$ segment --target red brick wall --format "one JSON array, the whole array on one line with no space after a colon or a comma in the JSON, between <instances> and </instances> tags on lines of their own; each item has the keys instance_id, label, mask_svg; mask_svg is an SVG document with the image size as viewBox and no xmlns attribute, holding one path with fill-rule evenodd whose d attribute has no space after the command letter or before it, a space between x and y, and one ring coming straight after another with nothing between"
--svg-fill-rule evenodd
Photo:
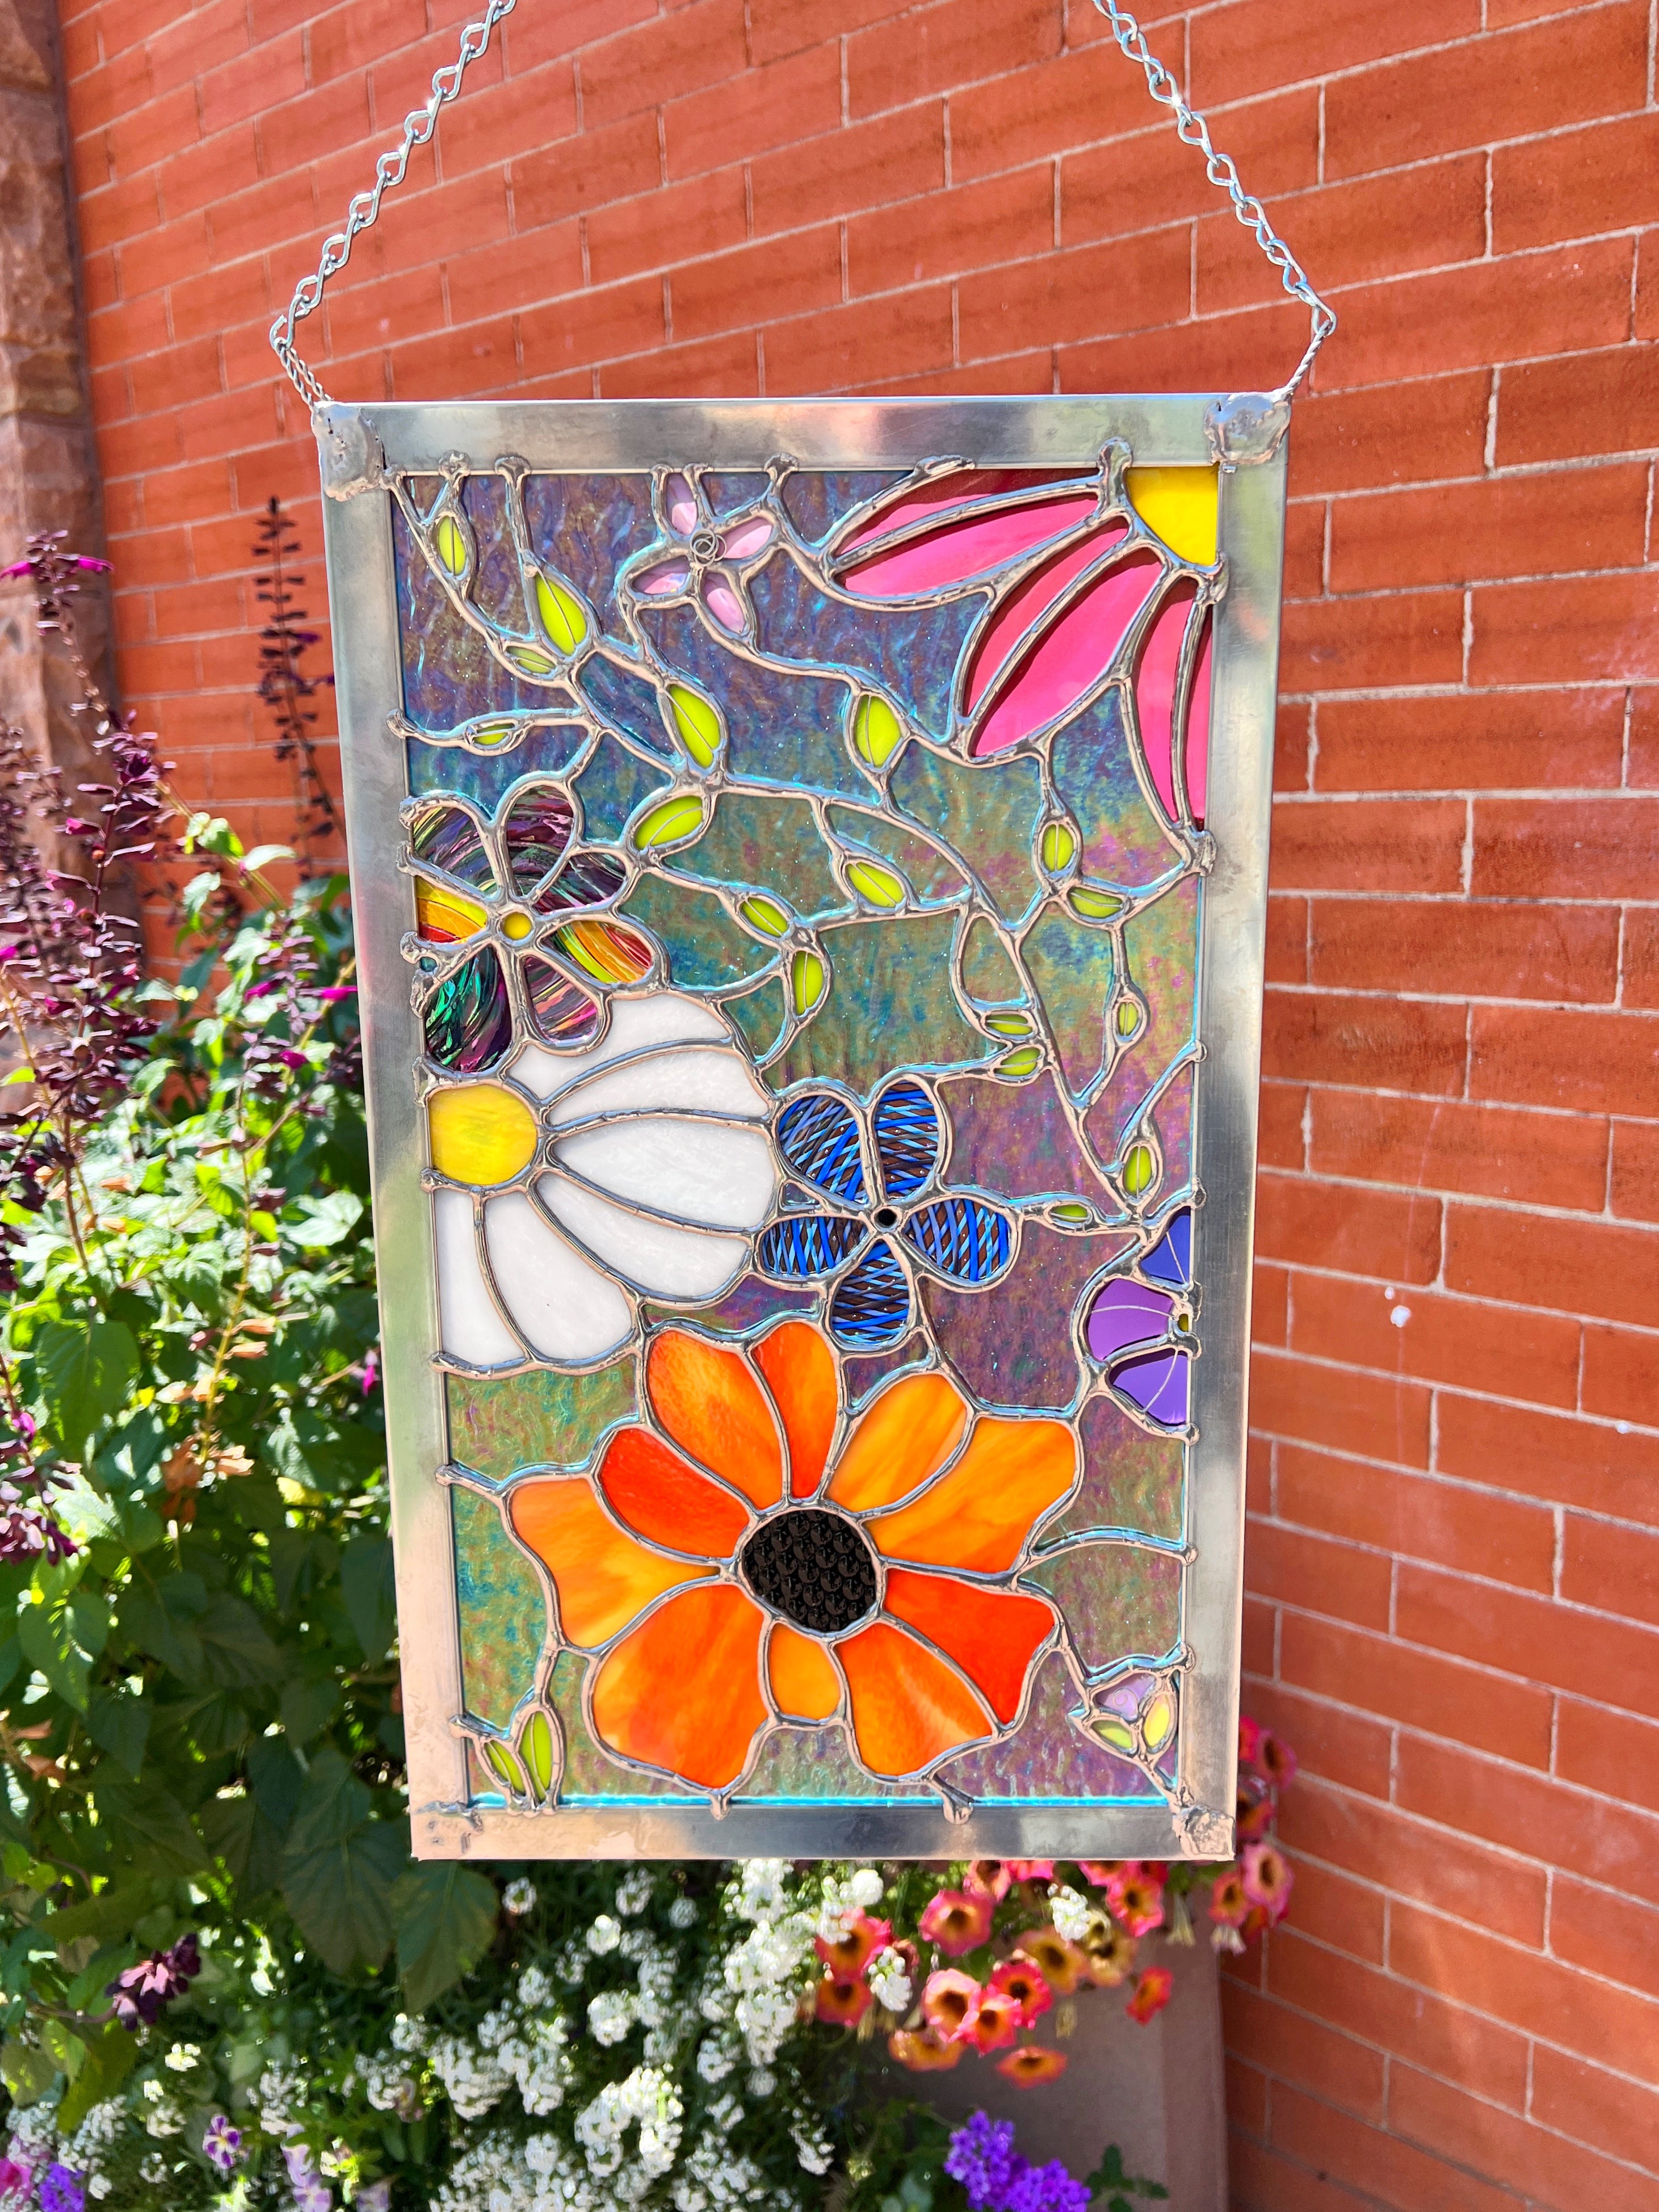
<instances>
[{"instance_id":1,"label":"red brick wall","mask_svg":"<svg viewBox=\"0 0 1659 2212\"><path fill-rule=\"evenodd\" d=\"M1650 0L1230 0L1164 20L1155 33L1343 314L1294 429L1261 1191L1247 1694L1304 1753L1285 1824L1301 1869L1293 1923L1228 1990L1237 2205L1259 2212L1659 2209L1659 602L1650 456L1659 440L1659 131ZM431 153L307 334L342 397L994 391L1264 385L1286 372L1304 330L1081 0L524 0ZM317 546L313 459L301 411L272 375L264 328L455 37L451 0L64 0L96 391L126 695L162 727L186 788L271 830L288 787L250 703L248 546L258 504L280 490Z\"/></svg>"}]
</instances>

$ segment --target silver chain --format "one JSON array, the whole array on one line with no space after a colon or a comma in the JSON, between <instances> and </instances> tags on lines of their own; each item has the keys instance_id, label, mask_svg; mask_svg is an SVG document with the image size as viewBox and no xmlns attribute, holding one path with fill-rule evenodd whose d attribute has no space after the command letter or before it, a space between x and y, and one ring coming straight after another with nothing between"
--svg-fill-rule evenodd
<instances>
[{"instance_id":1,"label":"silver chain","mask_svg":"<svg viewBox=\"0 0 1659 2212\"><path fill-rule=\"evenodd\" d=\"M272 324L269 341L285 372L312 410L330 404L330 396L313 370L299 356L295 343L295 326L319 306L326 282L348 263L354 239L376 222L385 193L403 181L411 151L432 139L442 106L458 98L467 66L485 52L492 29L513 9L516 0L489 0L483 21L465 27L456 62L435 72L428 103L405 117L401 143L378 156L374 190L356 196L349 204L345 228L325 240L317 270L301 280L287 310Z\"/></svg>"},{"instance_id":2,"label":"silver chain","mask_svg":"<svg viewBox=\"0 0 1659 2212\"><path fill-rule=\"evenodd\" d=\"M1182 142L1204 152L1208 181L1228 193L1237 221L1252 232L1268 264L1280 270L1285 291L1310 307L1312 325L1310 340L1292 377L1272 396L1279 400L1291 400L1310 372L1319 350L1338 324L1335 312L1315 289L1297 260L1273 229L1261 202L1244 191L1233 160L1214 148L1206 118L1188 104L1172 75L1151 51L1136 18L1113 0L1092 0L1097 10L1109 21L1122 54L1141 66L1151 97L1173 111L1177 132Z\"/></svg>"},{"instance_id":3,"label":"silver chain","mask_svg":"<svg viewBox=\"0 0 1659 2212\"><path fill-rule=\"evenodd\" d=\"M325 284L349 260L354 239L376 222L385 193L403 181L411 151L432 139L441 108L458 97L467 65L484 52L492 30L514 8L516 0L489 0L483 19L464 28L457 62L435 72L428 104L405 117L401 143L378 156L374 190L356 196L349 204L345 228L325 240L317 270L301 280L286 312L273 322L269 340L283 368L311 409L330 404L330 394L295 349L295 326L319 307ZM1273 397L1288 401L1305 379L1323 342L1336 327L1336 313L1314 289L1303 268L1273 228L1261 202L1245 192L1231 157L1215 149L1206 118L1188 104L1168 70L1151 51L1136 18L1112 0L1092 0L1097 9L1109 21L1122 54L1142 67L1151 97L1172 110L1181 140L1203 151L1209 181L1228 193L1238 222L1252 231L1268 263L1280 270L1285 291L1310 307L1312 321L1311 339L1293 375Z\"/></svg>"}]
</instances>

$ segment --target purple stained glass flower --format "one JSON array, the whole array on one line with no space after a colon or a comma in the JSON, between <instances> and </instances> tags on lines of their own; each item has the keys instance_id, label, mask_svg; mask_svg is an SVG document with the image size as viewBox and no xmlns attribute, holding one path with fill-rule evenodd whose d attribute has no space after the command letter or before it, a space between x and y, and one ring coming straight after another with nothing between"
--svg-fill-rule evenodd
<instances>
[{"instance_id":1,"label":"purple stained glass flower","mask_svg":"<svg viewBox=\"0 0 1659 2212\"><path fill-rule=\"evenodd\" d=\"M42 2176L38 2199L40 2212L85 2212L86 2198L85 2178L82 2173L59 2162L53 2162Z\"/></svg>"},{"instance_id":2,"label":"purple stained glass flower","mask_svg":"<svg viewBox=\"0 0 1659 2212\"><path fill-rule=\"evenodd\" d=\"M1176 1323L1177 1296L1191 1286L1192 1212L1185 1206L1173 1214L1157 1242L1138 1263L1138 1276L1115 1276L1097 1293L1085 1322L1085 1340L1091 1356L1106 1366L1112 1388L1153 1422L1170 1429L1184 1429L1190 1417L1190 1349L1168 1340Z\"/></svg>"},{"instance_id":3,"label":"purple stained glass flower","mask_svg":"<svg viewBox=\"0 0 1659 2212\"><path fill-rule=\"evenodd\" d=\"M204 2133L202 2146L204 2154L218 2171L226 2175L230 2174L240 2162L242 2154L242 2133L224 2114L216 2114L210 2121Z\"/></svg>"},{"instance_id":4,"label":"purple stained glass flower","mask_svg":"<svg viewBox=\"0 0 1659 2212\"><path fill-rule=\"evenodd\" d=\"M698 487L686 476L672 472L664 480L660 504L661 519L672 548L665 555L653 552L629 574L629 586L639 596L661 603L692 599L725 635L742 638L753 629L742 571L772 545L778 533L775 520L762 509L715 522Z\"/></svg>"}]
</instances>

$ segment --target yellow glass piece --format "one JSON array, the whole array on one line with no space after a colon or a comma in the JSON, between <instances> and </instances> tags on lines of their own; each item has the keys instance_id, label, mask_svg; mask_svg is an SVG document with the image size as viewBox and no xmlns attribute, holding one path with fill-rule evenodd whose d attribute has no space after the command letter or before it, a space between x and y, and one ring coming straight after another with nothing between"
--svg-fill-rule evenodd
<instances>
[{"instance_id":1,"label":"yellow glass piece","mask_svg":"<svg viewBox=\"0 0 1659 2212\"><path fill-rule=\"evenodd\" d=\"M688 754L699 767L710 768L721 748L722 734L719 716L713 704L700 694L683 684L671 684L667 690L677 734Z\"/></svg>"},{"instance_id":2,"label":"yellow glass piece","mask_svg":"<svg viewBox=\"0 0 1659 2212\"><path fill-rule=\"evenodd\" d=\"M538 613L547 635L561 652L572 653L587 635L587 622L579 601L566 587L539 574L534 585Z\"/></svg>"},{"instance_id":3,"label":"yellow glass piece","mask_svg":"<svg viewBox=\"0 0 1659 2212\"><path fill-rule=\"evenodd\" d=\"M651 810L638 823L631 835L634 846L642 851L683 842L700 830L705 817L704 803L698 795L685 795L665 801Z\"/></svg>"},{"instance_id":4,"label":"yellow glass piece","mask_svg":"<svg viewBox=\"0 0 1659 2212\"><path fill-rule=\"evenodd\" d=\"M521 910L513 909L504 915L501 923L502 933L514 941L521 941L531 934L534 927L533 920Z\"/></svg>"},{"instance_id":5,"label":"yellow glass piece","mask_svg":"<svg viewBox=\"0 0 1659 2212\"><path fill-rule=\"evenodd\" d=\"M785 910L771 899L757 895L742 902L738 910L742 918L756 929L769 936L781 937L787 934L790 927L790 919Z\"/></svg>"},{"instance_id":6,"label":"yellow glass piece","mask_svg":"<svg viewBox=\"0 0 1659 2212\"><path fill-rule=\"evenodd\" d=\"M418 934L428 942L447 943L461 941L483 928L488 919L486 908L459 893L416 878L415 896Z\"/></svg>"},{"instance_id":7,"label":"yellow glass piece","mask_svg":"<svg viewBox=\"0 0 1659 2212\"><path fill-rule=\"evenodd\" d=\"M640 981L650 967L648 950L632 933L596 918L576 921L559 927L553 940L559 951L587 975L604 984L625 985Z\"/></svg>"},{"instance_id":8,"label":"yellow glass piece","mask_svg":"<svg viewBox=\"0 0 1659 2212\"><path fill-rule=\"evenodd\" d=\"M1020 1080L1036 1073L1042 1062L1042 1054L1036 1046L1028 1046L1007 1054L997 1065L994 1073L1001 1078L1011 1080Z\"/></svg>"},{"instance_id":9,"label":"yellow glass piece","mask_svg":"<svg viewBox=\"0 0 1659 2212\"><path fill-rule=\"evenodd\" d=\"M1143 1741L1149 1749L1155 1751L1167 1741L1173 1729L1175 1718L1175 1702L1173 1697L1166 1691L1158 1692L1144 1710L1141 1723Z\"/></svg>"},{"instance_id":10,"label":"yellow glass piece","mask_svg":"<svg viewBox=\"0 0 1659 2212\"><path fill-rule=\"evenodd\" d=\"M505 649L507 657L513 665L523 673L534 677L551 673L555 664L547 653L536 647L510 643Z\"/></svg>"},{"instance_id":11,"label":"yellow glass piece","mask_svg":"<svg viewBox=\"0 0 1659 2212\"><path fill-rule=\"evenodd\" d=\"M443 568L453 578L459 578L467 568L471 550L467 536L454 515L447 513L440 518L433 531L433 546Z\"/></svg>"},{"instance_id":12,"label":"yellow glass piece","mask_svg":"<svg viewBox=\"0 0 1659 2212\"><path fill-rule=\"evenodd\" d=\"M1062 1422L1047 1419L1015 1421L981 1415L966 1446L950 1469L917 1499L867 1523L867 1534L884 1558L981 1573L1001 1573L1013 1565L1036 1522L1067 1493L1076 1479L1078 1447L1073 1431Z\"/></svg>"},{"instance_id":13,"label":"yellow glass piece","mask_svg":"<svg viewBox=\"0 0 1659 2212\"><path fill-rule=\"evenodd\" d=\"M556 1590L560 1627L568 1642L590 1650L608 1642L663 1593L704 1577L709 1570L665 1559L622 1531L606 1516L585 1478L532 1480L514 1489L509 1509L515 1534L547 1567Z\"/></svg>"},{"instance_id":14,"label":"yellow glass piece","mask_svg":"<svg viewBox=\"0 0 1659 2212\"><path fill-rule=\"evenodd\" d=\"M1089 1226L1095 1218L1091 1208L1079 1203L1070 1203L1055 1206L1052 1210L1051 1218L1057 1224L1068 1228L1082 1228Z\"/></svg>"},{"instance_id":15,"label":"yellow glass piece","mask_svg":"<svg viewBox=\"0 0 1659 2212\"><path fill-rule=\"evenodd\" d=\"M523 1761L540 1794L545 1795L551 1787L554 1770L554 1740L550 1723L545 1713L536 1710L525 1723L520 1740L520 1750Z\"/></svg>"},{"instance_id":16,"label":"yellow glass piece","mask_svg":"<svg viewBox=\"0 0 1659 2212\"><path fill-rule=\"evenodd\" d=\"M1126 1157L1122 1172L1122 1183L1127 1193L1133 1197L1141 1196L1152 1187L1156 1176L1156 1158L1152 1148L1144 1143L1133 1146Z\"/></svg>"},{"instance_id":17,"label":"yellow glass piece","mask_svg":"<svg viewBox=\"0 0 1659 2212\"><path fill-rule=\"evenodd\" d=\"M503 723L488 725L477 729L473 733L473 744L488 748L496 748L505 744L514 736L514 725Z\"/></svg>"},{"instance_id":18,"label":"yellow glass piece","mask_svg":"<svg viewBox=\"0 0 1659 2212\"><path fill-rule=\"evenodd\" d=\"M1069 905L1080 917L1089 920L1103 920L1111 918L1121 910L1124 902L1121 898L1081 884L1066 894Z\"/></svg>"},{"instance_id":19,"label":"yellow glass piece","mask_svg":"<svg viewBox=\"0 0 1659 2212\"><path fill-rule=\"evenodd\" d=\"M1128 1724L1115 1717L1098 1719L1094 1725L1097 1735L1111 1748L1127 1753L1133 1753L1135 1747L1133 1734Z\"/></svg>"},{"instance_id":20,"label":"yellow glass piece","mask_svg":"<svg viewBox=\"0 0 1659 2212\"><path fill-rule=\"evenodd\" d=\"M985 1020L985 1027L996 1035L1012 1037L1020 1037L1030 1035L1031 1024L1029 1018L1022 1013L1004 1013L988 1016Z\"/></svg>"},{"instance_id":21,"label":"yellow glass piece","mask_svg":"<svg viewBox=\"0 0 1659 2212\"><path fill-rule=\"evenodd\" d=\"M847 871L848 879L858 895L868 903L889 910L902 905L905 896L905 887L902 879L892 871L872 862L860 860L849 863Z\"/></svg>"},{"instance_id":22,"label":"yellow glass piece","mask_svg":"<svg viewBox=\"0 0 1659 2212\"><path fill-rule=\"evenodd\" d=\"M1140 1024L1141 1017L1139 1004L1132 999L1126 998L1120 1001L1115 1018L1115 1027L1119 1036L1126 1040L1135 1034Z\"/></svg>"},{"instance_id":23,"label":"yellow glass piece","mask_svg":"<svg viewBox=\"0 0 1659 2212\"><path fill-rule=\"evenodd\" d=\"M527 1795L524 1774L514 1755L503 1745L489 1741L484 1747L486 1759L499 1778L516 1795Z\"/></svg>"},{"instance_id":24,"label":"yellow glass piece","mask_svg":"<svg viewBox=\"0 0 1659 2212\"><path fill-rule=\"evenodd\" d=\"M1040 848L1042 863L1045 870L1051 874L1060 874L1069 866L1078 851L1078 841L1068 823L1052 820L1043 830Z\"/></svg>"},{"instance_id":25,"label":"yellow glass piece","mask_svg":"<svg viewBox=\"0 0 1659 2212\"><path fill-rule=\"evenodd\" d=\"M911 1493L944 1466L960 1441L967 1423L967 1407L952 1385L941 1375L925 1375L900 1379L881 1393L854 1428L833 1474L827 1495L848 1511L857 1512L894 1504Z\"/></svg>"},{"instance_id":26,"label":"yellow glass piece","mask_svg":"<svg viewBox=\"0 0 1659 2212\"><path fill-rule=\"evenodd\" d=\"M841 1703L841 1682L822 1644L780 1622L773 1626L768 1656L770 1686L780 1712L793 1719L823 1720L834 1714Z\"/></svg>"},{"instance_id":27,"label":"yellow glass piece","mask_svg":"<svg viewBox=\"0 0 1659 2212\"><path fill-rule=\"evenodd\" d=\"M855 747L861 758L872 767L884 767L903 741L905 732L892 708L881 697L871 694L859 700L854 713L853 729Z\"/></svg>"},{"instance_id":28,"label":"yellow glass piece","mask_svg":"<svg viewBox=\"0 0 1659 2212\"><path fill-rule=\"evenodd\" d=\"M469 1084L438 1091L428 1101L432 1164L439 1173L457 1182L478 1186L498 1186L520 1172L536 1155L538 1127L534 1114L521 1098L494 1084Z\"/></svg>"},{"instance_id":29,"label":"yellow glass piece","mask_svg":"<svg viewBox=\"0 0 1659 2212\"><path fill-rule=\"evenodd\" d=\"M790 967L790 991L794 1011L799 1015L805 1015L815 1008L824 995L828 977L824 961L816 953L800 951L794 956Z\"/></svg>"},{"instance_id":30,"label":"yellow glass piece","mask_svg":"<svg viewBox=\"0 0 1659 2212\"><path fill-rule=\"evenodd\" d=\"M1212 566L1217 557L1218 520L1218 471L1213 467L1164 467L1128 469L1125 481L1129 497L1144 521L1181 558L1199 566Z\"/></svg>"}]
</instances>

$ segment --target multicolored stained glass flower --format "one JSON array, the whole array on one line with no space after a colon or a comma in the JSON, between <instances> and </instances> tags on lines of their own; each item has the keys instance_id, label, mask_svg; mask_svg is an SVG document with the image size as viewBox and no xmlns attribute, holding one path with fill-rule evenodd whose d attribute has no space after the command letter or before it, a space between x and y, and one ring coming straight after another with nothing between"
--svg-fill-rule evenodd
<instances>
[{"instance_id":1,"label":"multicolored stained glass flower","mask_svg":"<svg viewBox=\"0 0 1659 2212\"><path fill-rule=\"evenodd\" d=\"M670 549L655 548L628 568L624 580L635 595L664 605L690 599L713 621L719 633L729 637L751 636L754 624L746 590L746 574L775 542L778 526L763 509L716 520L701 489L688 476L672 472L662 482L658 508Z\"/></svg>"},{"instance_id":2,"label":"multicolored stained glass flower","mask_svg":"<svg viewBox=\"0 0 1659 2212\"><path fill-rule=\"evenodd\" d=\"M741 1782L768 1731L778 1724L841 1724L865 1770L882 1778L924 1778L968 1747L1001 1739L1018 1723L1033 1669L1059 1632L1051 1604L1017 1586L1034 1529L1075 1488L1078 1445L1064 1422L977 1414L944 1374L896 1376L849 1423L830 1340L811 1323L787 1319L744 1348L676 1328L654 1335L643 1361L649 1420L614 1433L592 1475L529 1479L512 1488L507 1506L514 1532L549 1571L563 1642L591 1657L583 1699L592 1733L617 1759L722 1796Z\"/></svg>"},{"instance_id":3,"label":"multicolored stained glass flower","mask_svg":"<svg viewBox=\"0 0 1659 2212\"><path fill-rule=\"evenodd\" d=\"M1162 1430L1184 1430L1189 1419L1191 1343L1192 1316L1192 1212L1185 1206L1174 1212L1159 1239L1139 1262L1136 1274L1115 1276L1097 1293L1085 1322L1085 1340L1091 1356L1106 1367L1110 1388L1139 1415Z\"/></svg>"},{"instance_id":4,"label":"multicolored stained glass flower","mask_svg":"<svg viewBox=\"0 0 1659 2212\"><path fill-rule=\"evenodd\" d=\"M492 1079L440 1085L427 1098L442 1348L449 1361L472 1370L508 1371L532 1361L581 1366L613 1355L634 1337L638 1298L696 1305L723 1294L749 1267L752 1234L773 1211L779 1176L764 1127L770 1103L720 1015L676 992L616 1000L604 1039L582 1051L556 1054L526 1042Z\"/></svg>"},{"instance_id":5,"label":"multicolored stained glass flower","mask_svg":"<svg viewBox=\"0 0 1659 2212\"><path fill-rule=\"evenodd\" d=\"M899 1341L912 1326L912 1270L918 1267L956 1289L977 1289L997 1282L1013 1263L1017 1235L1012 1218L981 1194L938 1185L949 1133L935 1095L920 1078L906 1074L889 1082L866 1115L837 1093L816 1087L798 1091L784 1103L774 1124L774 1138L787 1170L811 1194L785 1189L785 1212L757 1243L756 1268L775 1281L831 1281L825 1323L836 1341L848 1350L872 1351Z\"/></svg>"},{"instance_id":6,"label":"multicolored stained glass flower","mask_svg":"<svg viewBox=\"0 0 1659 2212\"><path fill-rule=\"evenodd\" d=\"M489 820L459 797L416 799L405 811L417 926L403 947L423 980L417 987L428 1057L445 1071L477 1075L497 1066L514 1043L516 1013L525 1032L556 1050L576 1050L594 1043L603 1030L606 993L641 984L652 975L659 956L649 939L609 913L630 881L628 861L610 849L581 849L580 802L564 785L536 779L517 784Z\"/></svg>"},{"instance_id":7,"label":"multicolored stained glass flower","mask_svg":"<svg viewBox=\"0 0 1659 2212\"><path fill-rule=\"evenodd\" d=\"M1106 474L964 468L928 477L855 514L830 552L831 567L842 590L882 605L927 599L977 584L993 587L958 665L953 705L957 737L969 755L980 758L1047 735L1110 680L1121 684L1159 802L1170 820L1191 825L1203 822L1209 717L1211 593L1202 586L1217 558L1218 477L1213 468L1128 469L1120 491Z\"/></svg>"}]
</instances>

